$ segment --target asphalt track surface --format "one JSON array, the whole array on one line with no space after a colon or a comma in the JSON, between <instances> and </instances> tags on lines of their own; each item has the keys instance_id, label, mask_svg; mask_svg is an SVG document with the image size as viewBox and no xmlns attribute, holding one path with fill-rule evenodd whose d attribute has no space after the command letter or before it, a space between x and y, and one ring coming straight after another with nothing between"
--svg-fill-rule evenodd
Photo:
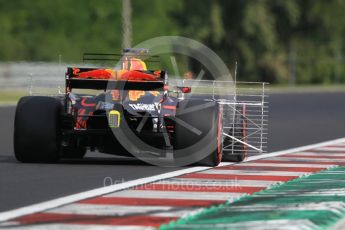
<instances>
[{"instance_id":1,"label":"asphalt track surface","mask_svg":"<svg viewBox=\"0 0 345 230\"><path fill-rule=\"evenodd\" d=\"M12 139L13 133L14 107L1 107L0 112L0 205L0 211L4 211L84 191L103 186L104 179L109 177L115 182L122 182L163 173L180 169L181 168L165 168L147 165L135 160L113 158L106 155L88 154L83 161L65 161L59 164L22 164L17 162L13 155L13 146ZM345 136L345 93L296 93L294 94L271 94L269 100L269 141L268 150L271 152L337 138Z\"/></svg>"}]
</instances>

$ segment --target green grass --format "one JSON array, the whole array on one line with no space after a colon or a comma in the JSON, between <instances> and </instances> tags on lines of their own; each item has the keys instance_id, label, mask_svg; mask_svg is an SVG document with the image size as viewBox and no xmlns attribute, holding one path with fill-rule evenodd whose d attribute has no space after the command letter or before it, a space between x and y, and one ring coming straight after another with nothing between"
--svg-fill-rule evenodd
<instances>
[{"instance_id":1,"label":"green grass","mask_svg":"<svg viewBox=\"0 0 345 230\"><path fill-rule=\"evenodd\" d=\"M345 85L339 85L299 85L295 86L283 85L269 85L268 88L270 93L298 93L327 92L345 92Z\"/></svg>"},{"instance_id":2,"label":"green grass","mask_svg":"<svg viewBox=\"0 0 345 230\"><path fill-rule=\"evenodd\" d=\"M4 90L0 90L0 104L14 104L23 96L28 95L28 93L24 90L14 90L6 89Z\"/></svg>"}]
</instances>

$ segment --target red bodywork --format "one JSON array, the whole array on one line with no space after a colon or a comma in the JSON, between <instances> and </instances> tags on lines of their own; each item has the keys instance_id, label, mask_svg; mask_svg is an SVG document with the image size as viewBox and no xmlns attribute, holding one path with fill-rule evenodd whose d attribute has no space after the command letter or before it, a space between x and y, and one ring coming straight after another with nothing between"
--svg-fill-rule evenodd
<instances>
[{"instance_id":1,"label":"red bodywork","mask_svg":"<svg viewBox=\"0 0 345 230\"><path fill-rule=\"evenodd\" d=\"M73 73L75 78L86 79L93 79L114 80L129 80L141 81L139 80L146 81L155 81L159 80L160 76L160 71L150 72L151 71L135 70L123 70L101 69L97 69L85 71L82 71L78 68L73 68Z\"/></svg>"}]
</instances>

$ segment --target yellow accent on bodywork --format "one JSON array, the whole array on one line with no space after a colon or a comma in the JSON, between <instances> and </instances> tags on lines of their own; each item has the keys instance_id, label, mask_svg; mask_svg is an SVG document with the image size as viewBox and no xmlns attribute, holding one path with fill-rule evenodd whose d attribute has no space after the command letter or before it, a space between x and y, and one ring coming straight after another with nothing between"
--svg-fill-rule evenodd
<instances>
[{"instance_id":1,"label":"yellow accent on bodywork","mask_svg":"<svg viewBox=\"0 0 345 230\"><path fill-rule=\"evenodd\" d=\"M120 125L120 112L116 110L112 110L109 112L108 123L110 128L118 128Z\"/></svg>"}]
</instances>

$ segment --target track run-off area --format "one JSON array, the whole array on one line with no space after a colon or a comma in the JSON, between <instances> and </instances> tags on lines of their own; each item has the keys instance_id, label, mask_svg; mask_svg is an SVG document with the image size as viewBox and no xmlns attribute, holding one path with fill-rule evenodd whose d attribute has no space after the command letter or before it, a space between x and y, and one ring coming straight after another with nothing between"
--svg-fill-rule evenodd
<instances>
[{"instance_id":1,"label":"track run-off area","mask_svg":"<svg viewBox=\"0 0 345 230\"><path fill-rule=\"evenodd\" d=\"M260 156L250 157L244 162L239 164L223 163L218 167L214 168L200 167L178 170L173 172L109 186L6 212L0 214L1 228L19 229L100 229L115 228L122 229L183 228L187 229L194 228L224 228L241 227L256 229L257 224L270 226L274 229L293 229L297 227L315 229L319 227L316 214L322 212L331 212L345 206L345 176L333 177L334 173L329 172L321 179L328 181L323 186L315 188L315 184L301 187L298 183L305 183L303 177L339 166L345 166L345 138L289 150L272 153ZM289 195L290 201L272 208L272 200L268 206L249 203L253 209L246 214L241 211L236 212L236 207L231 203L241 202L241 198L252 194L254 200L258 202L256 198L272 199L280 203ZM222 218L208 218L207 213L203 209L213 207L213 212L218 209L223 214ZM295 186L289 185L296 188L284 192L279 190L279 186L284 187L284 183L299 179ZM341 214L331 218L327 226L334 224L345 215L345 209ZM322 196L307 203L300 201L300 196ZM190 216L197 215L199 211L207 218L201 218L200 222ZM224 204L228 206L228 215L222 211ZM260 209L265 213L272 212L265 217L260 216ZM343 173L343 168L332 172ZM274 187L278 188L270 193L270 188ZM338 197L333 199L329 200L329 197ZM186 217L188 221L181 221ZM242 212L242 218L238 217ZM261 193L267 189L266 193ZM332 180L333 184L329 185Z\"/></svg>"}]
</instances>

